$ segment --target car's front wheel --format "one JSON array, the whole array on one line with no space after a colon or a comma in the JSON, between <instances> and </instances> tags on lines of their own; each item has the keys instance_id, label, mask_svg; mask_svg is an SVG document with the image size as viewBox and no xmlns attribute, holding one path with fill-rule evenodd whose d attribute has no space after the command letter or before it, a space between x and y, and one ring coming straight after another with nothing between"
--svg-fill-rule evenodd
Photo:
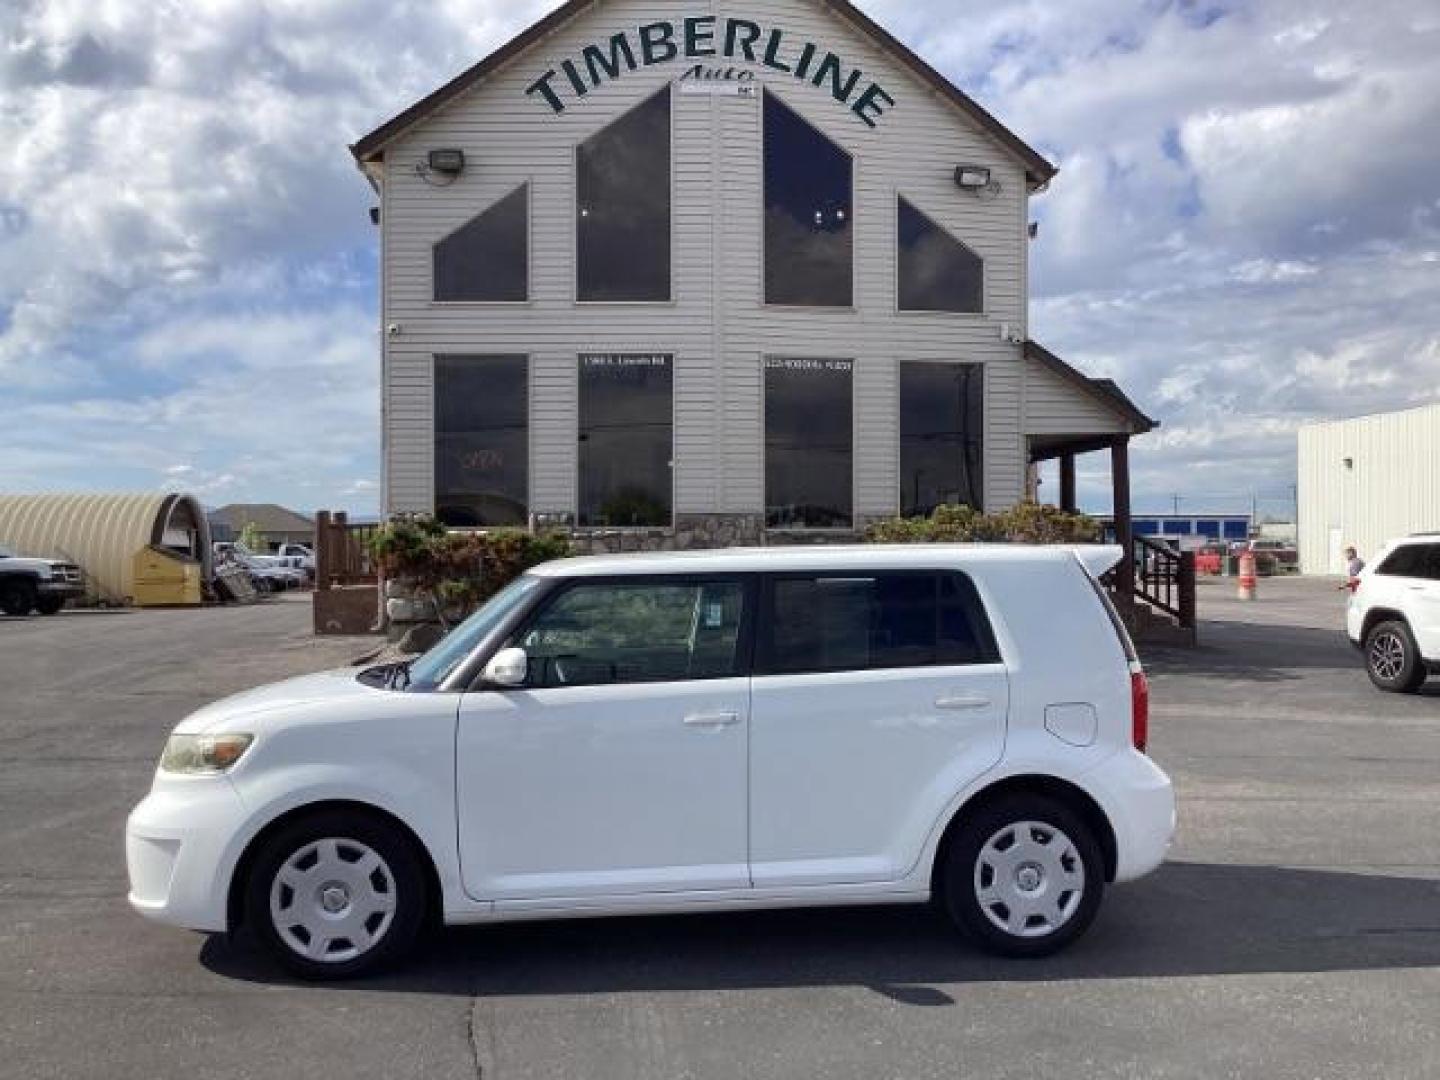
<instances>
[{"instance_id":1,"label":"car's front wheel","mask_svg":"<svg viewBox=\"0 0 1440 1080\"><path fill-rule=\"evenodd\" d=\"M1427 671L1409 627L1404 622L1396 620L1379 623L1371 630L1366 639L1365 650L1367 670L1372 683L1382 690L1400 693L1416 693L1426 680Z\"/></svg>"},{"instance_id":2,"label":"car's front wheel","mask_svg":"<svg viewBox=\"0 0 1440 1080\"><path fill-rule=\"evenodd\" d=\"M37 600L36 609L42 616L52 616L59 613L65 602L64 597L46 596Z\"/></svg>"},{"instance_id":3,"label":"car's front wheel","mask_svg":"<svg viewBox=\"0 0 1440 1080\"><path fill-rule=\"evenodd\" d=\"M412 839L380 817L336 811L317 812L289 824L269 839L257 855L248 881L246 915L260 940L283 965L307 979L339 979L370 973L400 960L412 950L423 925L429 901L426 875Z\"/></svg>"},{"instance_id":4,"label":"car's front wheel","mask_svg":"<svg viewBox=\"0 0 1440 1080\"><path fill-rule=\"evenodd\" d=\"M1010 795L985 805L962 822L948 850L943 879L943 897L946 910L955 924L988 951L1008 957L1029 958L1050 955L1071 943L1087 929L1098 911L1104 887L1104 864L1100 846L1091 829L1063 803L1040 795Z\"/></svg>"}]
</instances>

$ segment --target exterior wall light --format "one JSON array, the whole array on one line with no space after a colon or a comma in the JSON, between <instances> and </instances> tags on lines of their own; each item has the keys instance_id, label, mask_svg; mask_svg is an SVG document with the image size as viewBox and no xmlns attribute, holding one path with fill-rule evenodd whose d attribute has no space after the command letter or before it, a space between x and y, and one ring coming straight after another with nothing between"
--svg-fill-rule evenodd
<instances>
[{"instance_id":1,"label":"exterior wall light","mask_svg":"<svg viewBox=\"0 0 1440 1080\"><path fill-rule=\"evenodd\" d=\"M430 170L435 173L448 176L458 176L463 170L465 166L465 156L462 149L436 149L428 152L427 161Z\"/></svg>"},{"instance_id":2,"label":"exterior wall light","mask_svg":"<svg viewBox=\"0 0 1440 1080\"><path fill-rule=\"evenodd\" d=\"M989 188L992 180L992 173L990 168L982 166L970 165L959 165L955 171L955 183L960 189L972 192L978 192Z\"/></svg>"}]
</instances>

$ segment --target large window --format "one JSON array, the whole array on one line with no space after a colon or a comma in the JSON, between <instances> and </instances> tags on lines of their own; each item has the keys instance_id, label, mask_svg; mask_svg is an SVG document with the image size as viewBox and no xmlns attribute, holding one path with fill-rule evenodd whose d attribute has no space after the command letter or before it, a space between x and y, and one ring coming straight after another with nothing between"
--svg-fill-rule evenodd
<instances>
[{"instance_id":1,"label":"large window","mask_svg":"<svg viewBox=\"0 0 1440 1080\"><path fill-rule=\"evenodd\" d=\"M588 354L580 356L579 475L579 525L618 527L667 526L671 523L672 487L673 356L661 354Z\"/></svg>"},{"instance_id":2,"label":"large window","mask_svg":"<svg viewBox=\"0 0 1440 1080\"><path fill-rule=\"evenodd\" d=\"M435 360L435 502L438 519L453 527L474 527L523 525L527 522L528 430L527 357L511 355L493 356L437 356Z\"/></svg>"},{"instance_id":3,"label":"large window","mask_svg":"<svg viewBox=\"0 0 1440 1080\"><path fill-rule=\"evenodd\" d=\"M910 362L900 364L901 506L904 516L927 516L939 505L965 505L983 510L983 448L984 414L983 365Z\"/></svg>"},{"instance_id":4,"label":"large window","mask_svg":"<svg viewBox=\"0 0 1440 1080\"><path fill-rule=\"evenodd\" d=\"M902 197L898 208L899 308L903 311L926 311L968 313L981 313L984 306L984 279L982 259Z\"/></svg>"},{"instance_id":5,"label":"large window","mask_svg":"<svg viewBox=\"0 0 1440 1080\"><path fill-rule=\"evenodd\" d=\"M529 686L544 688L725 678L742 673L740 634L745 592L741 582L733 581L581 584L566 591L541 612L519 640L529 656Z\"/></svg>"},{"instance_id":6,"label":"large window","mask_svg":"<svg viewBox=\"0 0 1440 1080\"><path fill-rule=\"evenodd\" d=\"M671 300L671 94L668 86L579 146L577 153L577 297L581 302L661 302Z\"/></svg>"},{"instance_id":7,"label":"large window","mask_svg":"<svg viewBox=\"0 0 1440 1080\"><path fill-rule=\"evenodd\" d=\"M768 527L842 528L851 526L853 497L852 360L771 358L766 361L765 379L766 499Z\"/></svg>"},{"instance_id":8,"label":"large window","mask_svg":"<svg viewBox=\"0 0 1440 1080\"><path fill-rule=\"evenodd\" d=\"M853 303L853 162L849 155L770 93L764 94L765 300L771 305L850 307Z\"/></svg>"},{"instance_id":9,"label":"large window","mask_svg":"<svg viewBox=\"0 0 1440 1080\"><path fill-rule=\"evenodd\" d=\"M957 573L894 573L866 575L783 577L772 582L770 610L760 621L760 649L757 674L784 674L998 663L998 650L981 601L969 578Z\"/></svg>"},{"instance_id":10,"label":"large window","mask_svg":"<svg viewBox=\"0 0 1440 1080\"><path fill-rule=\"evenodd\" d=\"M1379 575L1419 579L1427 579L1440 581L1440 544L1417 544L1400 545L1375 572Z\"/></svg>"},{"instance_id":11,"label":"large window","mask_svg":"<svg viewBox=\"0 0 1440 1080\"><path fill-rule=\"evenodd\" d=\"M528 245L529 185L523 185L435 245L433 255L434 300L444 302L522 302L528 299L529 273Z\"/></svg>"}]
</instances>

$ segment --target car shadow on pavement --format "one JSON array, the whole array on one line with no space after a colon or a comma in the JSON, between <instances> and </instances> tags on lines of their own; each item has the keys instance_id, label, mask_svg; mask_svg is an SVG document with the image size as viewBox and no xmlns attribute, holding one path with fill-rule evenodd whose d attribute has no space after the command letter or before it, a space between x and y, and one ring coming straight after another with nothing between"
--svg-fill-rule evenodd
<instances>
[{"instance_id":1,"label":"car shadow on pavement","mask_svg":"<svg viewBox=\"0 0 1440 1080\"><path fill-rule=\"evenodd\" d=\"M1151 674L1175 674L1261 682L1297 681L1318 670L1353 671L1363 682L1366 678L1363 655L1348 642L1344 630L1206 620L1199 627L1199 645L1192 648L1164 646L1141 647L1142 660Z\"/></svg>"},{"instance_id":2,"label":"car shadow on pavement","mask_svg":"<svg viewBox=\"0 0 1440 1080\"><path fill-rule=\"evenodd\" d=\"M1109 891L1099 918L1088 935L1061 956L1035 961L1006 961L983 955L953 933L941 916L928 907L850 908L529 923L446 929L413 964L396 973L332 986L363 990L493 997L566 994L699 991L826 986L863 986L908 1006L955 1004L954 991L970 984L1420 968L1440 965L1440 880L1256 866L1173 863L1143 881ZM223 977L273 984L295 985L253 947L215 936L201 948L201 963Z\"/></svg>"}]
</instances>

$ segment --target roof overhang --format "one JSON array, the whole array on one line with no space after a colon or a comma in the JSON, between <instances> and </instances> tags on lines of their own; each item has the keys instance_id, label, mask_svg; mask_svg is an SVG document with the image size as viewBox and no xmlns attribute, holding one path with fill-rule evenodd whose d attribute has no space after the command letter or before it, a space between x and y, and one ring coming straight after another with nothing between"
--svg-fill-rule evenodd
<instances>
[{"instance_id":1,"label":"roof overhang","mask_svg":"<svg viewBox=\"0 0 1440 1080\"><path fill-rule=\"evenodd\" d=\"M357 141L349 149L374 186L380 181L374 166L383 160L385 148L393 141L603 0L568 0L544 18L477 63ZM916 75L995 140L1007 152L1023 166L1031 191L1045 187L1059 170L926 61L847 0L816 0L818 4L863 32L904 63Z\"/></svg>"},{"instance_id":2,"label":"roof overhang","mask_svg":"<svg viewBox=\"0 0 1440 1080\"><path fill-rule=\"evenodd\" d=\"M1026 361L1036 363L1067 383L1115 416L1124 430L1117 434L1103 434L1084 436L1032 436L1031 460L1046 460L1064 454L1083 453L1103 449L1117 442L1154 431L1160 427L1160 423L1142 412L1113 380L1089 377L1035 341L1026 341L1024 348Z\"/></svg>"}]
</instances>

